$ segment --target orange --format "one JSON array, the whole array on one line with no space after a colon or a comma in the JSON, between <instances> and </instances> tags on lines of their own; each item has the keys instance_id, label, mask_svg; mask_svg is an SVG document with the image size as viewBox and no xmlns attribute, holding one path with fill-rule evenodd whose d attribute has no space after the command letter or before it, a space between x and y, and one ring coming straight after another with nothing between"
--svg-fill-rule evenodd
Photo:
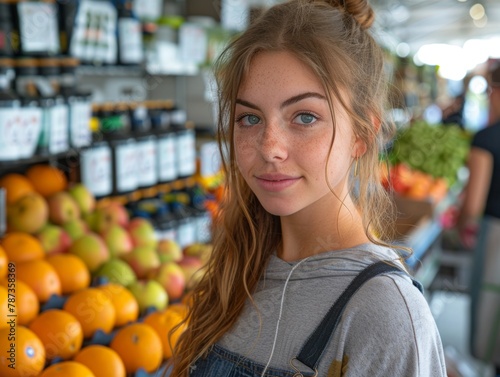
<instances>
[{"instance_id":1,"label":"orange","mask_svg":"<svg viewBox=\"0 0 500 377\"><path fill-rule=\"evenodd\" d=\"M156 370L160 365L162 361L163 355L161 339L150 325L136 322L119 329L110 344L111 348L116 351L124 363L127 373L135 373L139 368L143 368L146 372L150 373Z\"/></svg>"},{"instance_id":2,"label":"orange","mask_svg":"<svg viewBox=\"0 0 500 377\"><path fill-rule=\"evenodd\" d=\"M27 233L21 232L9 232L5 236L1 241L1 244L10 262L19 263L23 263L28 261L44 259L45 253L39 240L35 237Z\"/></svg>"},{"instance_id":3,"label":"orange","mask_svg":"<svg viewBox=\"0 0 500 377\"><path fill-rule=\"evenodd\" d=\"M86 288L70 295L64 305L64 309L75 316L82 326L84 337L88 338L92 337L97 330L101 330L107 334L114 328L116 314L114 307L110 299L100 290L96 288Z\"/></svg>"},{"instance_id":4,"label":"orange","mask_svg":"<svg viewBox=\"0 0 500 377\"><path fill-rule=\"evenodd\" d=\"M7 255L4 249L0 246L0 278L3 278L7 276L8 270L8 263L9 263Z\"/></svg>"},{"instance_id":5,"label":"orange","mask_svg":"<svg viewBox=\"0 0 500 377\"><path fill-rule=\"evenodd\" d=\"M20 174L14 173L10 173L0 178L0 187L5 188L6 192L6 201L7 205L12 204L25 195L29 193L35 192L35 189L28 178Z\"/></svg>"},{"instance_id":6,"label":"orange","mask_svg":"<svg viewBox=\"0 0 500 377\"><path fill-rule=\"evenodd\" d=\"M74 357L74 361L78 362L86 366L94 373L95 377L125 377L126 373L125 366L119 355L115 351L108 347L101 345L91 345L84 348Z\"/></svg>"},{"instance_id":7,"label":"orange","mask_svg":"<svg viewBox=\"0 0 500 377\"><path fill-rule=\"evenodd\" d=\"M65 361L53 364L44 370L38 377L96 377L88 367L80 363L73 361Z\"/></svg>"},{"instance_id":8,"label":"orange","mask_svg":"<svg viewBox=\"0 0 500 377\"><path fill-rule=\"evenodd\" d=\"M27 170L26 175L36 191L44 197L48 197L54 193L62 191L66 189L68 184L67 179L64 172L53 166L42 164L32 166Z\"/></svg>"},{"instance_id":9,"label":"orange","mask_svg":"<svg viewBox=\"0 0 500 377\"><path fill-rule=\"evenodd\" d=\"M175 326L181 322L183 318L181 314L175 310L167 309L163 311L157 311L150 314L144 319L144 323L149 324L156 332L161 339L163 351L163 357L166 359L172 357L172 350L175 346L180 336L187 327L188 326L184 323L172 333L170 332Z\"/></svg>"},{"instance_id":10,"label":"orange","mask_svg":"<svg viewBox=\"0 0 500 377\"><path fill-rule=\"evenodd\" d=\"M17 317L17 325L26 325L37 316L40 308L38 299L34 291L27 284L20 280L16 279L1 279L0 284L4 287L15 290L15 306Z\"/></svg>"},{"instance_id":11,"label":"orange","mask_svg":"<svg viewBox=\"0 0 500 377\"><path fill-rule=\"evenodd\" d=\"M38 300L42 303L47 302L52 295L61 295L61 283L56 271L46 260L35 260L28 262L22 263L16 266L16 277L31 287L37 296Z\"/></svg>"},{"instance_id":12,"label":"orange","mask_svg":"<svg viewBox=\"0 0 500 377\"><path fill-rule=\"evenodd\" d=\"M91 278L89 270L81 258L72 254L55 254L46 257L47 262L53 266L61 282L62 294L68 294L81 289L86 288L90 285Z\"/></svg>"},{"instance_id":13,"label":"orange","mask_svg":"<svg viewBox=\"0 0 500 377\"><path fill-rule=\"evenodd\" d=\"M168 310L174 311L180 314L182 317L183 318L187 317L189 309L187 304L181 303L176 303L168 306Z\"/></svg>"},{"instance_id":14,"label":"orange","mask_svg":"<svg viewBox=\"0 0 500 377\"><path fill-rule=\"evenodd\" d=\"M9 313L9 297L7 288L3 286L0 286L0 329L3 328L8 328L9 326L9 322L8 324L9 319L8 314L16 315L15 314L15 304L14 300L11 304L12 313ZM14 296L11 296L12 299L14 299Z\"/></svg>"},{"instance_id":15,"label":"orange","mask_svg":"<svg viewBox=\"0 0 500 377\"><path fill-rule=\"evenodd\" d=\"M46 354L46 358L50 360L59 357L64 360L71 358L80 350L83 340L83 331L81 326L77 319L71 314L65 311L58 309L51 309L43 312L39 315L30 323L29 327L41 340L45 348Z\"/></svg>"},{"instance_id":16,"label":"orange","mask_svg":"<svg viewBox=\"0 0 500 377\"><path fill-rule=\"evenodd\" d=\"M96 287L105 293L111 301L116 311L115 326L121 326L137 320L139 313L139 306L137 300L129 290L121 285L114 283L110 283Z\"/></svg>"},{"instance_id":17,"label":"orange","mask_svg":"<svg viewBox=\"0 0 500 377\"><path fill-rule=\"evenodd\" d=\"M11 339L12 334L9 328L0 329L0 348L3 352L0 352L0 376L5 377L37 377L44 367L45 363L45 350L42 343L35 333L23 326L17 326L15 332L15 340ZM15 357L15 369L9 367L13 361L8 359L13 356ZM16 344L13 349L12 344Z\"/></svg>"}]
</instances>

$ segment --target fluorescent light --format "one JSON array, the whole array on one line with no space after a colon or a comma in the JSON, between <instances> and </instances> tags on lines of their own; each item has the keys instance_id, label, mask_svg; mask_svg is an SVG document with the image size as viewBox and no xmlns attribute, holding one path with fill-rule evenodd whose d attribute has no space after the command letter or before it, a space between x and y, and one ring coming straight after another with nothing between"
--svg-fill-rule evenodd
<instances>
[{"instance_id":1,"label":"fluorescent light","mask_svg":"<svg viewBox=\"0 0 500 377\"><path fill-rule=\"evenodd\" d=\"M482 4L476 3L470 8L469 13L471 17L475 20L478 20L484 17L485 15L485 10Z\"/></svg>"}]
</instances>

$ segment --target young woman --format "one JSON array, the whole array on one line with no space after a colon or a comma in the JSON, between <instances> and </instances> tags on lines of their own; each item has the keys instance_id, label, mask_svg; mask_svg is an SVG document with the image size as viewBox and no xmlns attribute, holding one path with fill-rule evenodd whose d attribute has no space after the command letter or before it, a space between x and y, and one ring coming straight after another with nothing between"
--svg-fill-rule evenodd
<instances>
[{"instance_id":1,"label":"young woman","mask_svg":"<svg viewBox=\"0 0 500 377\"><path fill-rule=\"evenodd\" d=\"M193 292L188 329L181 338L173 363L173 376L217 377L232 376L360 376L437 377L446 376L441 341L428 306L423 296L403 270L399 255L384 242L385 231L389 225L390 202L379 182L378 166L379 148L392 131L384 118L385 84L383 54L367 30L373 21L373 12L365 0L315 1L295 0L273 6L231 44L219 59L216 75L220 93L220 136L227 177L227 197L214 231L214 250L203 279ZM376 276L356 291L342 310L329 310L345 289L362 270L378 261L399 266L401 270ZM331 315L341 311L341 318Z\"/></svg>"}]
</instances>

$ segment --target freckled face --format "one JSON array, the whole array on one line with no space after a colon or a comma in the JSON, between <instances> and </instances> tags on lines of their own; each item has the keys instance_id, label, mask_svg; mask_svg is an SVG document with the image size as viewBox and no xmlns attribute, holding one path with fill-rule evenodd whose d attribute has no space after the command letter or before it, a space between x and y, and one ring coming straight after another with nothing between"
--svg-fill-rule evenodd
<instances>
[{"instance_id":1,"label":"freckled face","mask_svg":"<svg viewBox=\"0 0 500 377\"><path fill-rule=\"evenodd\" d=\"M328 160L328 179L338 197L342 198L347 192L347 176L353 156L354 137L345 112L338 106L334 106L336 121L336 134L331 154L330 146L333 135L333 125L330 110L322 84L309 67L287 52L263 52L253 58L251 67L238 92L235 113L234 139L236 162L242 175L265 209L274 215L287 216L315 207L336 208L329 205L338 205L338 200L331 192L325 180L325 167Z\"/></svg>"}]
</instances>

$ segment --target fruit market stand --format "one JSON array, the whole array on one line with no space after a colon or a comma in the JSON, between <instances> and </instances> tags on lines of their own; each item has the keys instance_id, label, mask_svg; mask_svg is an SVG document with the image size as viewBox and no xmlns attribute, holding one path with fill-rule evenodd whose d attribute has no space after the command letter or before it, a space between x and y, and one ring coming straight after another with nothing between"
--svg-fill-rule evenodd
<instances>
[{"instance_id":1,"label":"fruit market stand","mask_svg":"<svg viewBox=\"0 0 500 377\"><path fill-rule=\"evenodd\" d=\"M464 187L464 181L460 181L448 190L447 194L439 202L435 203L429 200L417 200L396 195L395 202L398 213L398 217L396 221L396 244L411 248L412 255L406 261L411 273L421 282L425 289L429 289L433 281L437 275L442 262L442 255L441 238L443 231L442 217L444 213L457 204L458 198Z\"/></svg>"}]
</instances>

